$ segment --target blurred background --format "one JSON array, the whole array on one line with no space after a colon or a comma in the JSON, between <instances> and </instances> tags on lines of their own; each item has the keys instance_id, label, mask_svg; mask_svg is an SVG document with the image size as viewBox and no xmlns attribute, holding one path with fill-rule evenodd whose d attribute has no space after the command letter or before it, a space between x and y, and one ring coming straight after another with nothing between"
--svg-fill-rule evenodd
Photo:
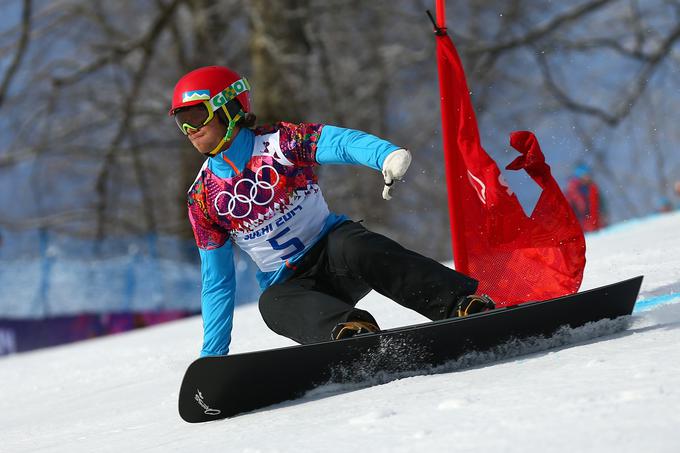
<instances>
[{"instance_id":1,"label":"blurred background","mask_svg":"<svg viewBox=\"0 0 680 453\"><path fill-rule=\"evenodd\" d=\"M114 2L90 0L4 0L0 22L0 354L132 328L196 313L200 310L200 269L186 210L185 194L203 162L168 115L173 86L184 73L202 65L226 65L248 77L259 125L278 120L328 123L368 131L414 151L414 163L391 202L381 200L382 180L377 172L357 167L331 166L319 168L320 183L331 209L361 220L410 248L440 260L451 260L434 36L425 10L434 10L434 1L408 0L121 0ZM507 143L513 130L534 131L557 180L566 190L573 177L586 175L598 186L600 227L636 217L676 209L680 201L680 131L676 111L680 103L680 0L448 0L447 28L463 59L485 147L501 169L516 156ZM238 303L258 299L253 266L246 257L238 256ZM525 174L503 171L529 214L540 190Z\"/></svg>"}]
</instances>

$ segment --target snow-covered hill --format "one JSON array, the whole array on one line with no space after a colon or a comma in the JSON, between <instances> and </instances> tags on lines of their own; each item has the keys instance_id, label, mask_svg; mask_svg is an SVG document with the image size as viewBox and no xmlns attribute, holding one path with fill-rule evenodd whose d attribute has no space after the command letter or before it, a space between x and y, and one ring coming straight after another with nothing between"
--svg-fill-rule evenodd
<instances>
[{"instance_id":1,"label":"snow-covered hill","mask_svg":"<svg viewBox=\"0 0 680 453\"><path fill-rule=\"evenodd\" d=\"M201 341L201 319L194 318L114 336L0 359L0 452L59 451L200 451L255 452L448 452L452 451L533 452L680 452L680 234L680 212L615 226L588 237L588 261L583 289L642 274L646 275L636 313L629 328L594 341L589 338L612 327L606 323L566 332L561 338L536 344L522 344L500 356L472 356L463 364L450 364L445 373L407 377L369 388L323 387L303 399L223 421L197 425L185 424L177 414L177 392L186 366L196 357ZM293 344L267 330L254 303L236 308L233 353ZM424 320L420 317L372 293L360 304L372 311L385 328Z\"/></svg>"}]
</instances>

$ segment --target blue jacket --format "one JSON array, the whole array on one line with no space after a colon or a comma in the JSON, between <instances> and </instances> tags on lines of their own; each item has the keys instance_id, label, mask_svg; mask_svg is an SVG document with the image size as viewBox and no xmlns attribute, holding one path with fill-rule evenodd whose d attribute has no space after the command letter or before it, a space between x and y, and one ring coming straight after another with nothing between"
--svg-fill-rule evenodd
<instances>
[{"instance_id":1,"label":"blue jacket","mask_svg":"<svg viewBox=\"0 0 680 453\"><path fill-rule=\"evenodd\" d=\"M202 287L201 296L204 336L201 356L228 354L234 310L235 274L232 248L234 244L250 255L259 268L257 277L262 289L289 277L296 262L321 238L347 217L330 212L321 192L314 169L319 164L358 164L381 170L385 158L399 147L367 133L328 125L279 123L254 130L241 129L228 149L206 160L188 194L189 215L201 258Z\"/></svg>"}]
</instances>

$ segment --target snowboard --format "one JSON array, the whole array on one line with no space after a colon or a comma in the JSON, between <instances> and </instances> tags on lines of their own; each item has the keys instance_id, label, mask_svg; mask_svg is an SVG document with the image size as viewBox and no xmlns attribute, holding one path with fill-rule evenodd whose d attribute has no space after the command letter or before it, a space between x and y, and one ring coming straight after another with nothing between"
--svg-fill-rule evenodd
<instances>
[{"instance_id":1,"label":"snowboard","mask_svg":"<svg viewBox=\"0 0 680 453\"><path fill-rule=\"evenodd\" d=\"M198 358L187 368L179 393L179 411L181 418L190 423L196 423L226 418L297 398L323 384L367 381L377 373L426 372L434 367L459 358L467 353L487 351L513 340L534 337L550 337L564 325L573 328L604 319L613 319L631 314L644 277L640 276L613 284L554 299L501 308L462 318L455 318L386 330L377 333L360 335L347 339L223 356Z\"/></svg>"}]
</instances>

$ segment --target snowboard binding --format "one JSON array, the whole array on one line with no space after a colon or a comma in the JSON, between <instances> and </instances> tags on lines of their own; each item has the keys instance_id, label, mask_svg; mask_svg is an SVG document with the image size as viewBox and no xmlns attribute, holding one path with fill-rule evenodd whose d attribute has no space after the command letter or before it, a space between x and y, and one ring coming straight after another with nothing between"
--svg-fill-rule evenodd
<instances>
[{"instance_id":1,"label":"snowboard binding","mask_svg":"<svg viewBox=\"0 0 680 453\"><path fill-rule=\"evenodd\" d=\"M495 308L495 304L491 298L487 295L483 294L481 295L470 295L462 297L457 303L453 309L452 316L457 317L463 317L491 310Z\"/></svg>"},{"instance_id":2,"label":"snowboard binding","mask_svg":"<svg viewBox=\"0 0 680 453\"><path fill-rule=\"evenodd\" d=\"M337 340L347 338L362 334L379 332L380 330L377 325L366 321L350 321L337 324L331 333L331 340Z\"/></svg>"}]
</instances>

